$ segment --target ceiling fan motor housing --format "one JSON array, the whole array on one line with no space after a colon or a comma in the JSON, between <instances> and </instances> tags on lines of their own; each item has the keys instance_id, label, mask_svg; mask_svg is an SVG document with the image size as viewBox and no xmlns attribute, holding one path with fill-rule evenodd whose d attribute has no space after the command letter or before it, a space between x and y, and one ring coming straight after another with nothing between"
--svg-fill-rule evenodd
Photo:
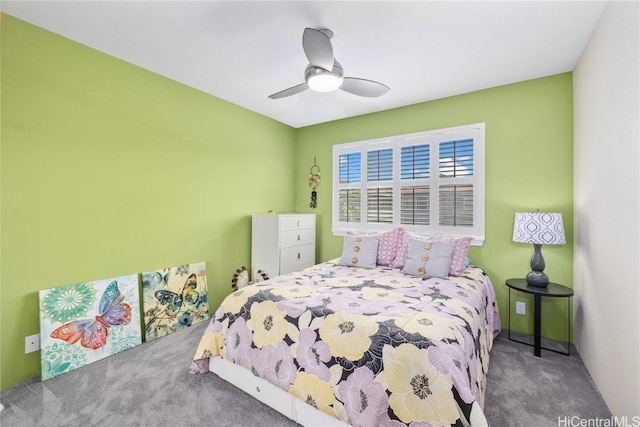
<instances>
[{"instance_id":1,"label":"ceiling fan motor housing","mask_svg":"<svg viewBox=\"0 0 640 427\"><path fill-rule=\"evenodd\" d=\"M340 63L336 60L334 60L333 70L329 71L324 69L320 67L316 67L310 64L306 67L305 72L305 81L309 82L308 81L312 76L325 74L329 74L341 78L343 77L343 69Z\"/></svg>"}]
</instances>

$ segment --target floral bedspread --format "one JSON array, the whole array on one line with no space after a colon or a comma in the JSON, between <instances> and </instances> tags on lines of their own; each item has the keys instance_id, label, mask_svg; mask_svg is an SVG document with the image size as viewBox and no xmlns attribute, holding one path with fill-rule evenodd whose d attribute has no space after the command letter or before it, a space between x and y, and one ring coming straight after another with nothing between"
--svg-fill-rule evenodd
<instances>
[{"instance_id":1,"label":"floral bedspread","mask_svg":"<svg viewBox=\"0 0 640 427\"><path fill-rule=\"evenodd\" d=\"M216 312L199 343L191 368L192 373L208 372L208 358L218 355L249 370L318 409L355 426L396 426L487 425L483 410L486 377L493 337L501 330L494 291L489 279L480 268L471 266L459 277L422 279L409 276L391 268L364 269L338 265L334 260L298 272L285 275L242 288L227 297Z\"/></svg>"}]
</instances>

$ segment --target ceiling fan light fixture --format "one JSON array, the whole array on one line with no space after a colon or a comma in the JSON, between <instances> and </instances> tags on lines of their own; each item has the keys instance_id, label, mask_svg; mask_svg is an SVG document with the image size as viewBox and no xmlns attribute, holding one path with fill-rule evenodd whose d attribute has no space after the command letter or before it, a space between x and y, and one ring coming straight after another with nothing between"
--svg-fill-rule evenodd
<instances>
[{"instance_id":1,"label":"ceiling fan light fixture","mask_svg":"<svg viewBox=\"0 0 640 427\"><path fill-rule=\"evenodd\" d=\"M321 73L310 76L307 82L310 89L319 92L329 92L337 90L342 84L343 78L333 74L329 73Z\"/></svg>"},{"instance_id":2,"label":"ceiling fan light fixture","mask_svg":"<svg viewBox=\"0 0 640 427\"><path fill-rule=\"evenodd\" d=\"M344 77L344 71L340 63L335 59L330 39L334 33L329 30L321 29L305 28L303 35L303 49L309 61L304 73L305 82L267 96L271 99L278 99L295 95L309 89L318 92L331 92L339 89L358 96L369 97L377 97L386 93L390 87L375 81L352 77Z\"/></svg>"}]
</instances>

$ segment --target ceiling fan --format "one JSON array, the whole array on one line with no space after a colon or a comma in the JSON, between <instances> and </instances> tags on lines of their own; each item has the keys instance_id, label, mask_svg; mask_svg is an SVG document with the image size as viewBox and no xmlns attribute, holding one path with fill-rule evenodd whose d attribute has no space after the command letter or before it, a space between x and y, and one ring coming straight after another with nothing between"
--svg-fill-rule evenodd
<instances>
[{"instance_id":1,"label":"ceiling fan","mask_svg":"<svg viewBox=\"0 0 640 427\"><path fill-rule=\"evenodd\" d=\"M326 29L305 28L302 41L304 51L309 63L305 70L305 82L273 94L268 98L277 99L294 95L309 89L320 92L328 92L340 89L358 96L369 97L378 97L386 93L390 88L382 83L365 79L350 77L343 77L343 67L334 57L331 42L333 31Z\"/></svg>"}]
</instances>

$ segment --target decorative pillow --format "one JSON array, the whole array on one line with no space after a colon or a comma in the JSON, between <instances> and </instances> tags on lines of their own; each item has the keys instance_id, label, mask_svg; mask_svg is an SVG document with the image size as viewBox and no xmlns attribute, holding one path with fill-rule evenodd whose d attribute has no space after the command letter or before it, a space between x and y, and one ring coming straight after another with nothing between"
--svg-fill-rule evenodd
<instances>
[{"instance_id":1,"label":"decorative pillow","mask_svg":"<svg viewBox=\"0 0 640 427\"><path fill-rule=\"evenodd\" d=\"M391 230L372 234L367 234L366 236L374 237L378 239L377 260L376 259L377 265L388 266L393 262L396 256L404 235L404 230L402 227L398 227ZM347 235L358 235L348 231Z\"/></svg>"},{"instance_id":2,"label":"decorative pillow","mask_svg":"<svg viewBox=\"0 0 640 427\"><path fill-rule=\"evenodd\" d=\"M372 268L376 267L376 262L378 250L378 241L376 237L370 236L348 236L344 236L342 257L340 259L340 264L350 266L368 268Z\"/></svg>"},{"instance_id":3,"label":"decorative pillow","mask_svg":"<svg viewBox=\"0 0 640 427\"><path fill-rule=\"evenodd\" d=\"M401 244L404 233L403 228L400 227L372 235L378 239L377 263L378 265L389 266L394 259Z\"/></svg>"},{"instance_id":4,"label":"decorative pillow","mask_svg":"<svg viewBox=\"0 0 640 427\"><path fill-rule=\"evenodd\" d=\"M451 265L449 274L453 276L460 276L467 266L466 262L468 250L470 246L473 239L472 237L461 237L459 238L450 238L447 240L453 241L455 246L454 251L452 257ZM441 238L443 242L447 243L446 238Z\"/></svg>"},{"instance_id":5,"label":"decorative pillow","mask_svg":"<svg viewBox=\"0 0 640 427\"><path fill-rule=\"evenodd\" d=\"M412 233L405 230L401 244L398 250L395 258L390 265L393 268L397 268L402 269L406 260L408 252L408 246L409 240L434 241L432 236L427 237Z\"/></svg>"},{"instance_id":6,"label":"decorative pillow","mask_svg":"<svg viewBox=\"0 0 640 427\"><path fill-rule=\"evenodd\" d=\"M408 253L406 261L402 271L403 273L424 278L433 277L437 277L444 278L448 277L451 263L452 255L454 251L454 245L441 242L427 242L413 239L408 242Z\"/></svg>"},{"instance_id":7,"label":"decorative pillow","mask_svg":"<svg viewBox=\"0 0 640 427\"><path fill-rule=\"evenodd\" d=\"M449 273L452 276L460 276L465 267L465 263L468 250L473 238L471 237L452 238L441 236L422 236L409 232L405 230L403 239L398 251L395 260L389 265L393 268L403 269L407 257L409 240L416 240L434 242L441 242L450 244L454 244L454 251L452 257Z\"/></svg>"}]
</instances>

